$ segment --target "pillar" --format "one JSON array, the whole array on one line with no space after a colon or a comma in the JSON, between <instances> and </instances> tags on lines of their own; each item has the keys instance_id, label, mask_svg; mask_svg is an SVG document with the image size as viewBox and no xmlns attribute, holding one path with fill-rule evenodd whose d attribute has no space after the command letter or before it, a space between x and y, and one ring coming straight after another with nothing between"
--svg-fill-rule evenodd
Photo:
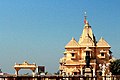
<instances>
[{"instance_id":1,"label":"pillar","mask_svg":"<svg viewBox=\"0 0 120 80\"><path fill-rule=\"evenodd\" d=\"M93 76L97 75L96 74L95 69L96 69L96 65L94 63L93 72Z\"/></svg>"},{"instance_id":2,"label":"pillar","mask_svg":"<svg viewBox=\"0 0 120 80\"><path fill-rule=\"evenodd\" d=\"M20 70L15 69L16 71L15 70L15 75L18 76L18 71Z\"/></svg>"},{"instance_id":3,"label":"pillar","mask_svg":"<svg viewBox=\"0 0 120 80\"><path fill-rule=\"evenodd\" d=\"M31 70L33 71L32 74L34 78L35 75L35 70Z\"/></svg>"},{"instance_id":4,"label":"pillar","mask_svg":"<svg viewBox=\"0 0 120 80\"><path fill-rule=\"evenodd\" d=\"M95 80L95 66L93 69L93 75L94 79L92 80Z\"/></svg>"},{"instance_id":5,"label":"pillar","mask_svg":"<svg viewBox=\"0 0 120 80\"><path fill-rule=\"evenodd\" d=\"M83 70L81 66L81 75L83 75Z\"/></svg>"},{"instance_id":6,"label":"pillar","mask_svg":"<svg viewBox=\"0 0 120 80\"><path fill-rule=\"evenodd\" d=\"M95 68L93 68L93 76L95 76Z\"/></svg>"}]
</instances>

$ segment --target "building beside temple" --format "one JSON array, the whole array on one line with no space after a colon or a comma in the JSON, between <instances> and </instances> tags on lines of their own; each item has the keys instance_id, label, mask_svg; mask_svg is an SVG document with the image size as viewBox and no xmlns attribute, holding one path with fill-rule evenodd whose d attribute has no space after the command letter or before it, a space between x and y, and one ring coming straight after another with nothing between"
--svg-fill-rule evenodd
<instances>
[{"instance_id":1,"label":"building beside temple","mask_svg":"<svg viewBox=\"0 0 120 80\"><path fill-rule=\"evenodd\" d=\"M60 59L60 64L59 68L61 76L62 75L80 75L91 76L100 75L104 76L109 74L110 73L109 69L110 59L113 57L111 56L112 52L110 50L111 47L104 38L101 37L100 40L96 41L95 37L92 31L92 29L86 18L86 17L85 15L84 23L85 23L82 34L81 35L78 42L73 38L68 43L65 47L65 50L63 58Z\"/></svg>"}]
</instances>

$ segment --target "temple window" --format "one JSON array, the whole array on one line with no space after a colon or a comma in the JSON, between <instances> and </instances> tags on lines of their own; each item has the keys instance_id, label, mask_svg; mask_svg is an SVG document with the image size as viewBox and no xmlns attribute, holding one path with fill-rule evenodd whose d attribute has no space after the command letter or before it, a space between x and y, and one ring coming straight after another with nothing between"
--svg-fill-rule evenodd
<instances>
[{"instance_id":1,"label":"temple window","mask_svg":"<svg viewBox=\"0 0 120 80\"><path fill-rule=\"evenodd\" d=\"M101 53L101 56L104 56L104 53Z\"/></svg>"},{"instance_id":2,"label":"temple window","mask_svg":"<svg viewBox=\"0 0 120 80\"><path fill-rule=\"evenodd\" d=\"M106 55L107 51L102 49L100 52L99 58L100 57L101 58L105 58L105 53Z\"/></svg>"},{"instance_id":3,"label":"temple window","mask_svg":"<svg viewBox=\"0 0 120 80\"><path fill-rule=\"evenodd\" d=\"M77 59L76 58L75 53L71 53L71 60Z\"/></svg>"},{"instance_id":4,"label":"temple window","mask_svg":"<svg viewBox=\"0 0 120 80\"><path fill-rule=\"evenodd\" d=\"M74 57L74 53L71 53L72 57Z\"/></svg>"}]
</instances>

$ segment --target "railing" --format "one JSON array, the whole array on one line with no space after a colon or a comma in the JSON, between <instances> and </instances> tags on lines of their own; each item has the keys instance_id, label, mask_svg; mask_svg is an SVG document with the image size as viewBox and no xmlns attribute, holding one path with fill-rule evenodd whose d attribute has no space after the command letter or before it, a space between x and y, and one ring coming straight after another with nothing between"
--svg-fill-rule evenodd
<instances>
[{"instance_id":1,"label":"railing","mask_svg":"<svg viewBox=\"0 0 120 80\"><path fill-rule=\"evenodd\" d=\"M36 77L30 76L0 76L0 80L120 80L120 76L104 76L96 77L98 76L92 77L86 76L88 77L82 76L50 76L46 75L44 76L34 76Z\"/></svg>"}]
</instances>

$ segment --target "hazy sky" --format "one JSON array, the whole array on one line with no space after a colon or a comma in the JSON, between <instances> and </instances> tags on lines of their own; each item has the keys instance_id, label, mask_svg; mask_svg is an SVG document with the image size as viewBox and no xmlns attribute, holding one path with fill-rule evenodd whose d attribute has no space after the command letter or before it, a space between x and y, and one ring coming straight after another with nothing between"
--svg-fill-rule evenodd
<instances>
[{"instance_id":1,"label":"hazy sky","mask_svg":"<svg viewBox=\"0 0 120 80\"><path fill-rule=\"evenodd\" d=\"M13 67L15 63L22 63L26 60L30 63L35 63L38 65L42 65L46 66L46 71L53 73L58 71L59 65L59 59L63 56L64 48L64 47L71 39L73 37L78 41L83 29L84 23L84 12L87 12L87 18L91 26L96 37L97 41L102 37L112 46L111 50L113 53L114 57L119 58L120 58L120 0L0 0L0 68L1 66L3 72L12 73L14 73L14 69Z\"/></svg>"}]
</instances>

